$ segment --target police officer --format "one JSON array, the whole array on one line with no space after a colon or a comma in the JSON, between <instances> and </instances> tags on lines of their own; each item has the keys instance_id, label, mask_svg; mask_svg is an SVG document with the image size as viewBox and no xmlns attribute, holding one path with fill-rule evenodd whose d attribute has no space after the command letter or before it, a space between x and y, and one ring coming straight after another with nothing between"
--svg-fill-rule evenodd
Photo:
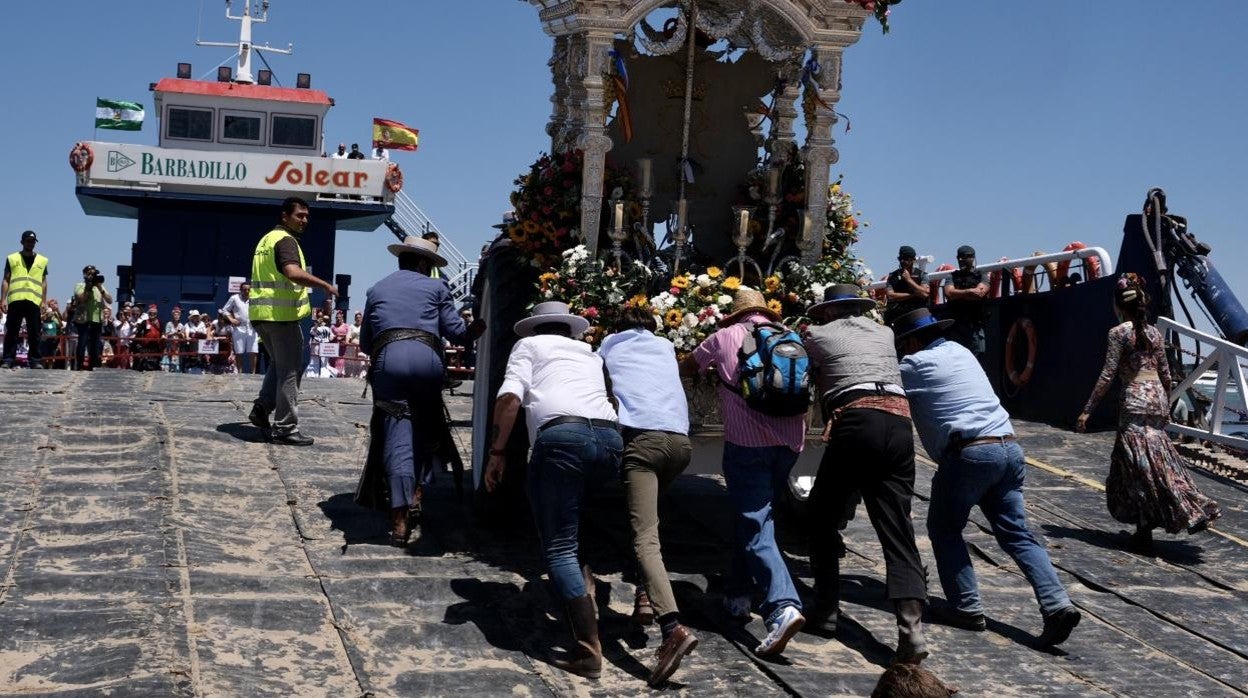
<instances>
[{"instance_id":1,"label":"police officer","mask_svg":"<svg viewBox=\"0 0 1248 698\"><path fill-rule=\"evenodd\" d=\"M42 369L40 348L41 322L41 307L47 295L48 258L34 251L38 239L35 231L25 230L20 237L22 249L8 256L0 289L0 314L7 313L3 346L2 367L12 368L15 361L21 326L25 320L29 347L28 364L32 369Z\"/></svg>"},{"instance_id":2,"label":"police officer","mask_svg":"<svg viewBox=\"0 0 1248 698\"><path fill-rule=\"evenodd\" d=\"M970 350L981 363L985 350L984 317L985 313L984 302L988 295L988 287L983 274L976 266L976 253L973 247L964 244L957 249L957 259L959 268L953 271L943 287L949 318L955 321L948 334L949 338Z\"/></svg>"},{"instance_id":3,"label":"police officer","mask_svg":"<svg viewBox=\"0 0 1248 698\"><path fill-rule=\"evenodd\" d=\"M271 358L249 419L277 444L311 446L315 440L298 432L297 402L299 374L304 342L300 321L311 315L308 287L319 287L332 297L337 295L337 287L309 273L303 253L298 241L308 222L309 213L307 201L297 197L289 197L282 204L280 223L260 240L252 257L250 319Z\"/></svg>"},{"instance_id":4,"label":"police officer","mask_svg":"<svg viewBox=\"0 0 1248 698\"><path fill-rule=\"evenodd\" d=\"M887 276L887 304L883 314L885 322L890 325L897 318L913 310L928 306L929 289L926 283L926 274L915 265L917 254L912 246L904 245L899 248L898 259L899 267Z\"/></svg>"}]
</instances>

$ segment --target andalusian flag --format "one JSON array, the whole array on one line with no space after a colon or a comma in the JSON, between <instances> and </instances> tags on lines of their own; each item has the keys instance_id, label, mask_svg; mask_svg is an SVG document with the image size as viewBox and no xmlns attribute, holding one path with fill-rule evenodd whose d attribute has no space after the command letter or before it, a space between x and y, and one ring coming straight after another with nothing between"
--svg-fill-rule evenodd
<instances>
[{"instance_id":1,"label":"andalusian flag","mask_svg":"<svg viewBox=\"0 0 1248 698\"><path fill-rule=\"evenodd\" d=\"M418 130L398 122L374 117L373 124L373 147L380 147L391 150L401 150L416 151L418 146Z\"/></svg>"},{"instance_id":2,"label":"andalusian flag","mask_svg":"<svg viewBox=\"0 0 1248 698\"><path fill-rule=\"evenodd\" d=\"M144 116L144 110L141 104L135 102L97 98L95 128L137 131L141 129Z\"/></svg>"}]
</instances>

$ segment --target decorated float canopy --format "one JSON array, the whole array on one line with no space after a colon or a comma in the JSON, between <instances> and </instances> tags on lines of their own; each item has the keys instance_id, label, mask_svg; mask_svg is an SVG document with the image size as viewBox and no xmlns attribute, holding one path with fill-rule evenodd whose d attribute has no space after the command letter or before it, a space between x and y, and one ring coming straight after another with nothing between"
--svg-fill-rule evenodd
<instances>
[{"instance_id":1,"label":"decorated float canopy","mask_svg":"<svg viewBox=\"0 0 1248 698\"><path fill-rule=\"evenodd\" d=\"M653 241L653 221L663 221L679 249L694 231L693 246L705 257L721 260L742 249L750 215L767 219L752 226L755 238L761 225L766 236L779 226L807 263L819 258L821 217L813 223L805 211L822 212L828 204L828 169L838 158L833 142L843 51L857 41L872 9L883 23L888 4L840 0L532 0L546 32L555 38L550 64L554 86L552 115L547 128L553 154L577 150L583 153L579 232L592 253L598 251L600 230L622 227L613 219L621 198L639 199L640 224ZM632 191L603 189L607 159L632 171ZM752 185L763 214L742 214L740 191ZM796 128L799 114L804 117L805 139L798 147ZM784 201L801 205L782 210Z\"/></svg>"}]
</instances>

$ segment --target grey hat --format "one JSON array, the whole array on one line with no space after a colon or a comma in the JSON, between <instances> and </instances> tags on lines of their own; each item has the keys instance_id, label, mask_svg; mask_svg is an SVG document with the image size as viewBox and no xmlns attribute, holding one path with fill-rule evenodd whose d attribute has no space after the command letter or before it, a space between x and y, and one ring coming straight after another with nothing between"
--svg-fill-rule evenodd
<instances>
[{"instance_id":1,"label":"grey hat","mask_svg":"<svg viewBox=\"0 0 1248 698\"><path fill-rule=\"evenodd\" d=\"M510 211L504 212L502 218L502 222L498 224L494 224L492 227L496 229L505 230L518 221L514 210Z\"/></svg>"},{"instance_id":2,"label":"grey hat","mask_svg":"<svg viewBox=\"0 0 1248 698\"><path fill-rule=\"evenodd\" d=\"M515 323L514 330L519 337L532 337L537 326L549 323L562 323L568 326L572 337L579 337L589 328L590 324L585 318L571 313L569 306L565 303L557 301L547 301L534 306L530 316Z\"/></svg>"},{"instance_id":3,"label":"grey hat","mask_svg":"<svg viewBox=\"0 0 1248 698\"><path fill-rule=\"evenodd\" d=\"M387 246L388 251L396 257L409 253L417 254L431 260L434 266L441 267L447 265L447 260L437 253L437 245L427 240L409 235L400 243L391 244Z\"/></svg>"},{"instance_id":4,"label":"grey hat","mask_svg":"<svg viewBox=\"0 0 1248 698\"><path fill-rule=\"evenodd\" d=\"M806 314L813 317L824 310L835 307L840 308L849 308L856 312L864 312L875 307L876 303L873 299L861 296L861 287L855 284L833 284L825 289L823 301L812 305L807 309Z\"/></svg>"}]
</instances>

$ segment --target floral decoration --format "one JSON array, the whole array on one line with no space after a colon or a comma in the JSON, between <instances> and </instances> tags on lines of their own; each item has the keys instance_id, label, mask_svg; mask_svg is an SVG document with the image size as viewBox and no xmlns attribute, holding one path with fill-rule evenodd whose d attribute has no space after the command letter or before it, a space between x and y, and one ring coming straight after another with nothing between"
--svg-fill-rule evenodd
<instances>
[{"instance_id":1,"label":"floral decoration","mask_svg":"<svg viewBox=\"0 0 1248 698\"><path fill-rule=\"evenodd\" d=\"M883 33L887 34L890 30L888 19L891 13L891 6L899 4L902 0L845 0L852 4L856 4L873 13L878 22L880 23Z\"/></svg>"},{"instance_id":2,"label":"floral decoration","mask_svg":"<svg viewBox=\"0 0 1248 698\"><path fill-rule=\"evenodd\" d=\"M542 154L526 173L516 178L511 200L517 218L506 231L513 244L533 266L545 269L560 263L562 253L578 244L582 236L578 228L581 216L582 173L584 162L583 150L574 150L552 155ZM608 162L604 169L604 192L608 193L607 199L633 200L633 182L629 172ZM610 222L610 213L604 210L600 240Z\"/></svg>"},{"instance_id":3,"label":"floral decoration","mask_svg":"<svg viewBox=\"0 0 1248 698\"><path fill-rule=\"evenodd\" d=\"M556 300L567 303L571 311L589 321L591 328L583 338L596 347L615 325L622 309L631 305L644 305L648 303L644 292L650 278L650 270L644 265L636 261L620 270L600 259L591 259L587 249L583 244L562 252L560 266L540 275L537 302Z\"/></svg>"}]
</instances>

